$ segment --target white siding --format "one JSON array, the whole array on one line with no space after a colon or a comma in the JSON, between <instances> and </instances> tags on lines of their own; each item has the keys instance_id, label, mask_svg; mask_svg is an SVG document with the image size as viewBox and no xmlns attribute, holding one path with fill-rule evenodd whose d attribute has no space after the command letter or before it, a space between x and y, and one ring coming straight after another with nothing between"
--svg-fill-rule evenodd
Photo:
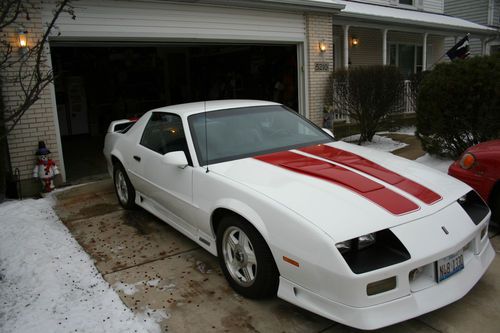
<instances>
[{"instance_id":1,"label":"white siding","mask_svg":"<svg viewBox=\"0 0 500 333\"><path fill-rule=\"evenodd\" d=\"M443 13L444 11L444 0L423 0L423 7L424 11L426 11L438 13Z\"/></svg>"},{"instance_id":2,"label":"white siding","mask_svg":"<svg viewBox=\"0 0 500 333\"><path fill-rule=\"evenodd\" d=\"M426 11L438 13L444 13L444 0L414 0L413 2L416 9L422 9ZM400 0L357 0L358 2L362 2L379 5L394 6L398 6Z\"/></svg>"},{"instance_id":3,"label":"white siding","mask_svg":"<svg viewBox=\"0 0 500 333\"><path fill-rule=\"evenodd\" d=\"M360 44L356 47L349 47L349 59L352 66L382 65L382 31L375 29L351 27L349 31L349 37L353 36L359 38ZM440 36L431 36L428 37L427 48L427 62L429 67L440 59L444 52L444 38ZM423 34L388 31L388 44L394 43L397 44L411 44L421 46L423 43ZM333 34L339 38L339 50L342 59L342 47L343 33L341 27L334 25Z\"/></svg>"},{"instance_id":4,"label":"white siding","mask_svg":"<svg viewBox=\"0 0 500 333\"><path fill-rule=\"evenodd\" d=\"M485 25L488 24L488 8L489 0L477 0L473 1L467 0L446 0L445 5L445 13L449 15L455 16L472 21L473 22Z\"/></svg>"},{"instance_id":5,"label":"white siding","mask_svg":"<svg viewBox=\"0 0 500 333\"><path fill-rule=\"evenodd\" d=\"M466 19L479 24L488 24L488 8L490 0L477 0L473 2L468 0L445 0L445 14L451 15ZM481 41L476 38L471 38L469 44L471 55L482 55L482 48ZM448 50L455 44L455 38L447 38L445 44L445 49ZM459 36L461 39L463 36Z\"/></svg>"},{"instance_id":6,"label":"white siding","mask_svg":"<svg viewBox=\"0 0 500 333\"><path fill-rule=\"evenodd\" d=\"M360 43L359 45L350 49L350 54L351 66L370 65L382 65L382 31L373 29L351 27L350 31L350 35L359 39Z\"/></svg>"},{"instance_id":7,"label":"white siding","mask_svg":"<svg viewBox=\"0 0 500 333\"><path fill-rule=\"evenodd\" d=\"M384 5L388 5L395 4L399 1L397 0L358 0L358 2L363 2L371 4Z\"/></svg>"},{"instance_id":8,"label":"white siding","mask_svg":"<svg viewBox=\"0 0 500 333\"><path fill-rule=\"evenodd\" d=\"M302 14L221 7L195 4L180 4L165 2L82 0L74 3L76 19L72 20L68 15L63 15L58 22L60 38L79 39L124 39L141 40L170 39L183 40L190 39L195 40L200 39L264 41L305 41L305 27L304 18ZM48 16L52 14L47 10L50 6L44 8L44 15Z\"/></svg>"},{"instance_id":9,"label":"white siding","mask_svg":"<svg viewBox=\"0 0 500 333\"><path fill-rule=\"evenodd\" d=\"M500 0L494 0L493 3L493 8L490 25L500 28Z\"/></svg>"}]
</instances>

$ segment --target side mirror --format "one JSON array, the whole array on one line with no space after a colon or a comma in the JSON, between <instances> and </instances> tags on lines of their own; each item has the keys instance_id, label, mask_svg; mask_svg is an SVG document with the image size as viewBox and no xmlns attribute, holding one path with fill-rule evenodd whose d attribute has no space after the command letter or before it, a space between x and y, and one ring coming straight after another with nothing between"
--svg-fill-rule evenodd
<instances>
[{"instance_id":1,"label":"side mirror","mask_svg":"<svg viewBox=\"0 0 500 333\"><path fill-rule=\"evenodd\" d=\"M188 166L188 162L185 153L182 151L174 151L165 154L162 159L164 164L169 165L176 166L182 169L184 169Z\"/></svg>"},{"instance_id":2,"label":"side mirror","mask_svg":"<svg viewBox=\"0 0 500 333\"><path fill-rule=\"evenodd\" d=\"M335 137L333 133L330 129L326 128L323 128L321 129L333 138L335 139Z\"/></svg>"}]
</instances>

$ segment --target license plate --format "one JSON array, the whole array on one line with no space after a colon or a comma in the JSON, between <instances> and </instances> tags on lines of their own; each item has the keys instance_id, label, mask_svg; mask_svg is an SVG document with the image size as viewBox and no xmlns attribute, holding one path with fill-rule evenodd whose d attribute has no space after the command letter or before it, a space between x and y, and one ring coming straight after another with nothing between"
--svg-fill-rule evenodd
<instances>
[{"instance_id":1,"label":"license plate","mask_svg":"<svg viewBox=\"0 0 500 333\"><path fill-rule=\"evenodd\" d=\"M451 255L437 261L437 282L440 282L448 278L454 274L460 271L464 268L463 249Z\"/></svg>"}]
</instances>

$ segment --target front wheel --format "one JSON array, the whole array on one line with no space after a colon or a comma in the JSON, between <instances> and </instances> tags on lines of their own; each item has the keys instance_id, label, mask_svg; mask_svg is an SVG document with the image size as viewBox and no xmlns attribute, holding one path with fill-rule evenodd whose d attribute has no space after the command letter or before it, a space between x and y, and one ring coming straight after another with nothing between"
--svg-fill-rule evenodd
<instances>
[{"instance_id":1,"label":"front wheel","mask_svg":"<svg viewBox=\"0 0 500 333\"><path fill-rule=\"evenodd\" d=\"M115 192L117 196L119 202L122 207L126 209L131 209L135 208L135 190L132 185L122 165L117 163L114 168L114 178L113 176Z\"/></svg>"},{"instance_id":2,"label":"front wheel","mask_svg":"<svg viewBox=\"0 0 500 333\"><path fill-rule=\"evenodd\" d=\"M230 215L223 218L219 226L217 233L217 247L220 265L225 276L232 288L237 292L245 297L257 299L275 296L277 291L279 280L278 281L279 274L272 255L265 241L255 228L243 219L237 216Z\"/></svg>"}]
</instances>

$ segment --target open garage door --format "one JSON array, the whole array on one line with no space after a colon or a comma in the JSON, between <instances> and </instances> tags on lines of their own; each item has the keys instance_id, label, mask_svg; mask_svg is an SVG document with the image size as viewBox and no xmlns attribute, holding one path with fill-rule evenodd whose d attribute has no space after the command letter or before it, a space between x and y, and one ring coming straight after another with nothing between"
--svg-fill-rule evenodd
<instances>
[{"instance_id":1,"label":"open garage door","mask_svg":"<svg viewBox=\"0 0 500 333\"><path fill-rule=\"evenodd\" d=\"M249 98L279 101L301 112L305 110L303 73L296 71L302 64L305 35L305 21L302 12L267 9L230 7L232 2L228 1L223 6L195 1L119 1L81 0L75 7L75 18L65 14L59 17L57 34L50 37L52 63L56 76L55 89L64 166L67 180L73 180L106 171L101 151L105 129L111 120L139 115L151 108L186 102L222 98ZM50 19L52 6L50 1L42 3L45 19Z\"/></svg>"},{"instance_id":2,"label":"open garage door","mask_svg":"<svg viewBox=\"0 0 500 333\"><path fill-rule=\"evenodd\" d=\"M102 154L102 147L107 127L112 120L138 117L150 109L169 105L204 100L227 99L257 99L277 101L298 111L299 105L298 44L150 44L66 42L52 44L51 51L53 68L56 76L55 89L59 123L67 180L72 181L107 172Z\"/></svg>"}]
</instances>

